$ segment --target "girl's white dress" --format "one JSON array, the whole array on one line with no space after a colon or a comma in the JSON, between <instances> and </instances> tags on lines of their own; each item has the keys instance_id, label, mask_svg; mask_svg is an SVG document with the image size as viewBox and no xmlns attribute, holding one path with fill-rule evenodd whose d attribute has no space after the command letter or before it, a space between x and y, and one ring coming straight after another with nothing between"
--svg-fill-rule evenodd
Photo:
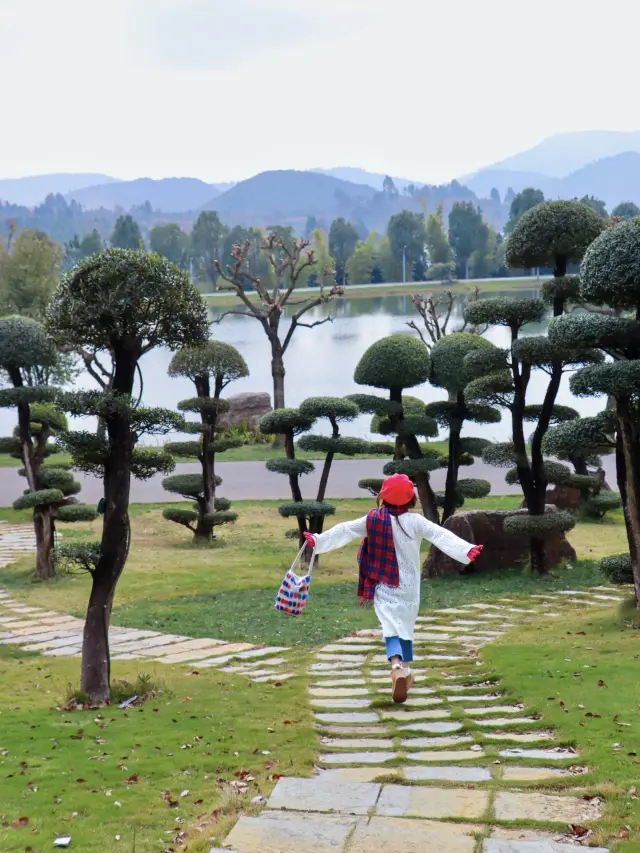
<instances>
[{"instance_id":1,"label":"girl's white dress","mask_svg":"<svg viewBox=\"0 0 640 853\"><path fill-rule=\"evenodd\" d=\"M452 558L464 564L469 564L468 552L474 546L445 529L429 521L418 513L405 513L398 518L391 516L394 544L399 570L399 587L394 587L380 583L376 586L374 600L375 612L381 624L384 637L398 637L405 640L413 640L414 627L420 604L420 546L423 539L431 543ZM344 546L357 539L366 537L366 516L356 520L340 524L323 533L316 536L318 555Z\"/></svg>"}]
</instances>

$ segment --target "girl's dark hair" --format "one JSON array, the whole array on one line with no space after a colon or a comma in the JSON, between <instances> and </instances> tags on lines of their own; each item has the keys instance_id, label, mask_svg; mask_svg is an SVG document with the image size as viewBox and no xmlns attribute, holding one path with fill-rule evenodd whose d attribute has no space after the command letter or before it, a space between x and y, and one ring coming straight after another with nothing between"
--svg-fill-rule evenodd
<instances>
[{"instance_id":1,"label":"girl's dark hair","mask_svg":"<svg viewBox=\"0 0 640 853\"><path fill-rule=\"evenodd\" d=\"M381 504L389 510L392 510L391 514L396 517L397 523L404 535L408 538L410 537L403 527L400 520L400 515L415 507L417 502L415 495L414 496L409 503L401 507L389 504L383 500Z\"/></svg>"}]
</instances>

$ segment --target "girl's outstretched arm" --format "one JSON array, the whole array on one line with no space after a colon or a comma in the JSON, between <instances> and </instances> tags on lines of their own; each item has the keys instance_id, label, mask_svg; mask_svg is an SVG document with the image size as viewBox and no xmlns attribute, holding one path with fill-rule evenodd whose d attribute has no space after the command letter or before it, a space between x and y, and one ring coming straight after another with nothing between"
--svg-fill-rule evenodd
<instances>
[{"instance_id":1,"label":"girl's outstretched arm","mask_svg":"<svg viewBox=\"0 0 640 853\"><path fill-rule=\"evenodd\" d=\"M442 527L431 522L422 516L418 516L419 520L418 527L419 531L423 538L435 546L453 559L463 564L467 565L472 562L473 558L469 557L469 553L474 547L474 543L469 543Z\"/></svg>"},{"instance_id":2,"label":"girl's outstretched arm","mask_svg":"<svg viewBox=\"0 0 640 853\"><path fill-rule=\"evenodd\" d=\"M365 516L358 519L340 524L321 534L315 534L316 548L319 555L345 546L356 539L363 539L366 535L366 523L367 517Z\"/></svg>"}]
</instances>

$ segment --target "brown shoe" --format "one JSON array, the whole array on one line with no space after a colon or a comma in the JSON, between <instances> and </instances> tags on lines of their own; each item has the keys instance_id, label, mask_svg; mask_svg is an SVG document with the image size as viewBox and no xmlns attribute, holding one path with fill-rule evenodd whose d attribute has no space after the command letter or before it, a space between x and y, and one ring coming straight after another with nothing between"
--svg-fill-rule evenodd
<instances>
[{"instance_id":1,"label":"brown shoe","mask_svg":"<svg viewBox=\"0 0 640 853\"><path fill-rule=\"evenodd\" d=\"M414 685L415 681L415 677L414 677L413 673L410 673L407 680L407 693L411 690Z\"/></svg>"},{"instance_id":2,"label":"brown shoe","mask_svg":"<svg viewBox=\"0 0 640 853\"><path fill-rule=\"evenodd\" d=\"M407 701L409 685L409 679L406 675L403 669L398 667L393 669L391 674L392 682L392 698L394 703L401 704Z\"/></svg>"}]
</instances>

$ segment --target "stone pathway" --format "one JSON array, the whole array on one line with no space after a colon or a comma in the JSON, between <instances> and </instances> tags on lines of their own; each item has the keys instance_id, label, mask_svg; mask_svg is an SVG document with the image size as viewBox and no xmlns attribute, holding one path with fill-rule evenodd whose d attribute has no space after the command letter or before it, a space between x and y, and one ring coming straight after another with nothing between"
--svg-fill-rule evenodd
<instances>
[{"instance_id":1,"label":"stone pathway","mask_svg":"<svg viewBox=\"0 0 640 853\"><path fill-rule=\"evenodd\" d=\"M111 627L109 637L112 660L137 660L194 666L199 669L214 667L226 672L244 676L258 682L280 682L292 677L295 673L289 661L280 656L289 650L283 647L260 647L247 643L228 642L215 639L196 639L175 634L164 634L156 631ZM7 592L0 588L0 644L18 645L28 651L39 652L46 656L79 657L81 652L84 621L61 613L28 606L11 598ZM26 552L34 552L34 531L26 526L0 523L0 569Z\"/></svg>"},{"instance_id":2,"label":"stone pathway","mask_svg":"<svg viewBox=\"0 0 640 853\"><path fill-rule=\"evenodd\" d=\"M589 827L603 815L604 801L584 796L590 791L581 779L587 771L578 755L536 716L503 691L498 679L485 671L477 651L520 622L541 616L558 616L563 609L612 606L621 599L621 590L605 586L590 590L576 590L530 598L525 604L509 599L442 610L420 617L415 640L417 682L406 705L396 706L390 700L390 679L380 631L363 631L319 649L309 669L309 694L322 749L314 778L281 778L259 817L241 817L224 844L237 853L500 853L567 853L580 843L567 830L568 823ZM591 848L592 853L608 853L602 848ZM556 824L556 832L540 824Z\"/></svg>"},{"instance_id":3,"label":"stone pathway","mask_svg":"<svg viewBox=\"0 0 640 853\"><path fill-rule=\"evenodd\" d=\"M566 832L568 823L589 827L603 815L604 801L590 796L580 757L536 716L504 692L497 677L485 671L477 654L483 646L530 618L559 616L562 609L610 607L622 599L620 588L603 586L590 590L571 590L529 597L526 602L509 599L445 609L420 617L415 639L415 686L407 703L401 707L390 702L390 678L380 631L367 629L318 649L309 668L309 695L321 744L316 775L311 778L281 777L259 817L241 817L225 841L226 848L237 853L461 853L568 853L580 842ZM141 660L214 667L259 681L281 681L296 674L283 656L286 648L260 648L250 645L113 627L109 633L113 659ZM80 656L83 620L16 602L0 588L0 641L51 656ZM31 529L0 523L0 568L22 553L34 549ZM589 848L594 853L609 853L604 848ZM556 824L556 832L542 824Z\"/></svg>"}]
</instances>

